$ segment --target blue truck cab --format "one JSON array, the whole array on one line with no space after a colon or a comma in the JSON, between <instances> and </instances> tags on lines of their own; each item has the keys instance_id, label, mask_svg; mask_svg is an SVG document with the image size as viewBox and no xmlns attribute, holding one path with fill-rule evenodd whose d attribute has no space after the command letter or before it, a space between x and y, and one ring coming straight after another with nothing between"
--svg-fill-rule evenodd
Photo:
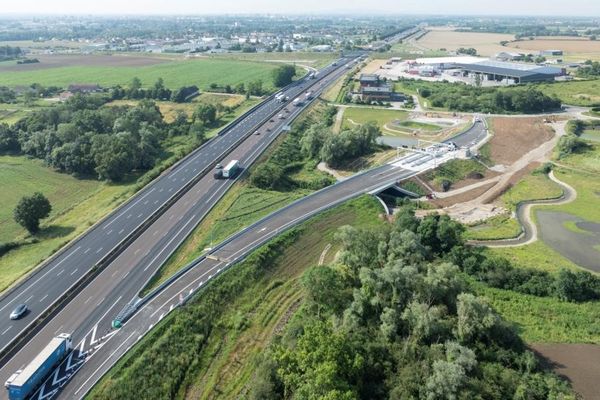
<instances>
[{"instance_id":1,"label":"blue truck cab","mask_svg":"<svg viewBox=\"0 0 600 400\"><path fill-rule=\"evenodd\" d=\"M62 333L52 339L48 345L26 366L12 375L4 384L8 391L8 396L10 400L24 400L34 393L34 392L44 381L48 377L50 373L66 356L72 348L71 334Z\"/></svg>"}]
</instances>

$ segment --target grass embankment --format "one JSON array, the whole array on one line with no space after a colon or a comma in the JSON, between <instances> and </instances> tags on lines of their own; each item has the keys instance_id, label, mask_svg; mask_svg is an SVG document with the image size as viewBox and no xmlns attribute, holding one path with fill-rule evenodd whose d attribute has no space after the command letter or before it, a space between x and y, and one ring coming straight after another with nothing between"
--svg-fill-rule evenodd
<instances>
[{"instance_id":1,"label":"grass embankment","mask_svg":"<svg viewBox=\"0 0 600 400\"><path fill-rule=\"evenodd\" d=\"M0 216L0 242L14 241L24 244L0 257L0 293L42 261L80 234L120 205L157 175L191 151L194 147L190 137L184 136L167 138L163 143L163 151L155 168L143 174L132 174L122 182L117 184L102 182L92 179L78 179L66 174L61 174L54 172L39 160L31 160L24 156L0 156L0 186L12 189L0 192L0 200L3 206ZM12 210L21 196L40 190L50 198L54 210L49 219L43 221L40 232L33 239L12 220ZM221 124L229 123L256 102L251 101L221 119ZM222 126L207 132L208 136L215 136Z\"/></svg>"},{"instance_id":2,"label":"grass embankment","mask_svg":"<svg viewBox=\"0 0 600 400\"><path fill-rule=\"evenodd\" d=\"M208 248L218 243L268 214L305 195L309 191L301 190L288 192L266 191L249 186L248 182L244 180L234 185L184 242L181 246L168 260L154 277L142 294L144 294L164 281L184 266L202 254Z\"/></svg>"},{"instance_id":3,"label":"grass embankment","mask_svg":"<svg viewBox=\"0 0 600 400\"><path fill-rule=\"evenodd\" d=\"M359 107L349 107L344 110L342 129L348 129L353 127L357 124L363 124L369 122L375 122L377 126L381 129L384 135L397 135L398 133L386 129L386 125L391 124L395 121L405 121L408 116L408 112L404 111L383 109L379 108Z\"/></svg>"},{"instance_id":4,"label":"grass embankment","mask_svg":"<svg viewBox=\"0 0 600 400\"><path fill-rule=\"evenodd\" d=\"M501 196L500 203L512 213L515 212L518 204L526 201L559 198L562 194L562 189L544 174L539 173L535 173L525 177ZM511 215L499 215L483 222L483 223L472 226L465 232L465 238L472 240L488 240L505 239L517 237L521 232L521 228L517 220Z\"/></svg>"},{"instance_id":5,"label":"grass embankment","mask_svg":"<svg viewBox=\"0 0 600 400\"><path fill-rule=\"evenodd\" d=\"M244 389L252 377L261 353L269 343L273 334L279 332L300 303L303 295L299 279L307 268L318 263L320 256L338 227L349 224L359 227L374 227L381 223L377 216L381 211L377 202L369 197L362 197L315 217L290 233L272 241L214 280L187 305L169 315L148 335L139 342L103 379L89 395L89 399L106 399L131 398L131 387L147 388L164 387L178 398L208 399L217 394L221 398L238 398L244 395ZM332 261L338 248L332 247L327 254L326 262ZM144 398L161 398L157 393L139 393Z\"/></svg>"},{"instance_id":6,"label":"grass embankment","mask_svg":"<svg viewBox=\"0 0 600 400\"><path fill-rule=\"evenodd\" d=\"M227 59L206 58L159 63L152 65L135 67L129 66L113 66L109 68L102 65L59 66L52 68L22 71L6 70L0 74L0 85L11 87L36 83L46 86L54 86L65 87L73 83L92 83L107 87L118 85L127 86L134 77L138 77L144 86L149 87L159 78L163 78L165 86L174 89L184 86L194 84L203 89L207 89L211 83L234 86L239 83L245 83L262 79L265 89L273 89L271 72L278 66L270 63Z\"/></svg>"},{"instance_id":7,"label":"grass embankment","mask_svg":"<svg viewBox=\"0 0 600 400\"><path fill-rule=\"evenodd\" d=\"M540 297L517 293L512 291L492 288L477 283L473 285L477 293L488 298L491 304L502 316L516 325L520 334L527 343L593 343L600 344L600 327L590 321L597 321L600 317L600 308L597 302L577 303L566 302L550 297Z\"/></svg>"}]
</instances>

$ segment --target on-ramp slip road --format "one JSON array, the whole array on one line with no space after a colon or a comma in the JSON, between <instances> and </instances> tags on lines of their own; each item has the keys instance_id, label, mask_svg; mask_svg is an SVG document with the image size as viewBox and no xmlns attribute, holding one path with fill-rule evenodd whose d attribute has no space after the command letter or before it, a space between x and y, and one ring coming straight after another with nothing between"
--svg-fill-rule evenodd
<instances>
[{"instance_id":1,"label":"on-ramp slip road","mask_svg":"<svg viewBox=\"0 0 600 400\"><path fill-rule=\"evenodd\" d=\"M13 355L9 356L0 370L0 380L5 381L11 374L31 360L57 332L73 333L74 343L81 342L85 349L92 348L110 333L110 323L119 310L137 295L146 282L188 235L232 184L234 180L214 180L210 169L228 151L232 150L227 159L239 159L244 167L249 166L279 134L284 126L305 107L293 107L290 101L310 87L312 92L318 93L346 72L343 66L352 59L344 59L335 67L329 67L319 72L319 79L301 81L286 89L285 94L291 98L286 105L271 98L220 136L211 141L142 191L139 195L85 235L17 289L0 301L0 306L10 310L12 304L27 300L32 307L32 314L38 315L75 282L84 275L119 241L184 185L191 184L189 190L184 194L150 225L109 264L105 269L54 316L46 321L45 325ZM9 330L5 337L0 336L0 345L10 342L10 338L26 327L16 325L13 331ZM285 106L286 119L269 118ZM253 134L264 120L257 135ZM7 395L2 390L0 399ZM202 172L208 170L209 174L202 176Z\"/></svg>"},{"instance_id":2,"label":"on-ramp slip road","mask_svg":"<svg viewBox=\"0 0 600 400\"><path fill-rule=\"evenodd\" d=\"M80 364L73 363L72 371L79 370L59 393L59 398L76 399L83 397L123 354L168 313L180 305L185 298L192 295L214 277L280 233L323 211L350 199L385 187L391 183L406 179L420 171L408 169L401 163L393 163L354 176L299 200L273 213L228 239L211 251L208 255L197 260L190 269L167 286L144 305L140 309L120 330L108 333L102 341L98 341L88 354L83 355L76 351ZM483 140L486 136L485 126L477 122L472 128L451 140L462 146ZM57 374L65 374L67 366L65 362ZM47 382L47 390L52 388L51 382Z\"/></svg>"}]
</instances>

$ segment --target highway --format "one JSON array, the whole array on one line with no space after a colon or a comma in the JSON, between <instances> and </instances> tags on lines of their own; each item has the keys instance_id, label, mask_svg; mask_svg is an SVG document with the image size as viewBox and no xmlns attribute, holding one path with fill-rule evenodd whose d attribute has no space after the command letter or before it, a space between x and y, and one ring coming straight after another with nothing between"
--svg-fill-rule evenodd
<instances>
[{"instance_id":1,"label":"highway","mask_svg":"<svg viewBox=\"0 0 600 400\"><path fill-rule=\"evenodd\" d=\"M123 354L168 313L181 305L183 300L191 296L211 279L241 260L251 252L277 235L297 225L318 213L366 193L371 193L391 183L406 179L422 171L404 165L409 163L400 161L358 174L348 179L303 198L273 213L228 239L214 248L208 255L197 260L188 271L175 280L144 305L140 309L121 329L108 334L84 355L76 350L74 358L81 361L65 362L57 372L57 376L64 376L79 371L65 385L59 393L59 398L74 399L83 397ZM474 142L478 142L486 138L486 130L483 123L475 123L473 127L451 140L461 146L468 146ZM53 388L52 381L58 379L52 378L46 383L49 388ZM41 394L52 393L49 389L43 388Z\"/></svg>"},{"instance_id":2,"label":"highway","mask_svg":"<svg viewBox=\"0 0 600 400\"><path fill-rule=\"evenodd\" d=\"M71 245L30 278L2 299L0 306L7 315L16 303L27 302L33 311L24 319L4 328L4 334L0 336L0 345L6 345L23 330L34 317L40 314L107 255L109 251L172 198L178 190L187 189L185 193L171 205L136 238L113 260L105 268L102 272L55 315L13 356L9 357L0 370L0 379L4 379L31 360L56 333L65 331L73 334L74 340L86 350L93 348L101 338L111 334L110 323L120 309L131 301L156 271L189 234L233 183L233 180L215 180L212 176L212 168L216 162L238 158L245 168L254 161L304 107L293 107L290 102L312 85L311 92L319 92L346 72L345 59L336 67L329 67L319 72L317 80L301 80L284 91L291 99L286 105L271 98L219 136L209 142L144 189L134 198ZM283 120L271 115L281 112L286 116ZM223 159L223 153L232 152ZM0 398L5 398L6 393L2 392Z\"/></svg>"}]
</instances>

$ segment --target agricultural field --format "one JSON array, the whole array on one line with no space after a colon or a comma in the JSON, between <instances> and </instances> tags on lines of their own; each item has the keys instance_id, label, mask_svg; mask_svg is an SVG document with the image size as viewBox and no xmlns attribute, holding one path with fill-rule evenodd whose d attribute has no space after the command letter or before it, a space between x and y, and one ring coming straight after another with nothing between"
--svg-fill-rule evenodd
<instances>
[{"instance_id":1,"label":"agricultural field","mask_svg":"<svg viewBox=\"0 0 600 400\"><path fill-rule=\"evenodd\" d=\"M339 57L338 53L304 52L284 52L282 53L276 52L270 53L237 53L211 54L207 56L211 59L230 59L234 60L251 61L274 63L294 63L300 66L307 66L315 68L320 68L327 65Z\"/></svg>"},{"instance_id":2,"label":"agricultural field","mask_svg":"<svg viewBox=\"0 0 600 400\"><path fill-rule=\"evenodd\" d=\"M461 32L451 31L446 29L442 30L433 30L435 27L417 41L417 44L423 47L434 50L447 49L445 50L453 51L459 48L475 48L480 56L490 56L501 51L506 51L506 48L500 45L500 41L510 41L514 39L514 35L506 34L485 33L471 32Z\"/></svg>"},{"instance_id":3,"label":"agricultural field","mask_svg":"<svg viewBox=\"0 0 600 400\"><path fill-rule=\"evenodd\" d=\"M592 41L586 38L574 37L538 37L533 40L522 40L510 42L506 47L514 48L518 51L536 54L540 51L554 49L563 51L564 55L557 58L572 61L584 61L588 59L596 60L600 60L600 41Z\"/></svg>"},{"instance_id":4,"label":"agricultural field","mask_svg":"<svg viewBox=\"0 0 600 400\"><path fill-rule=\"evenodd\" d=\"M0 68L0 85L11 87L36 83L46 86L55 86L64 87L74 83L98 84L104 87L119 85L128 85L134 77L140 78L144 87L149 87L159 78L163 78L166 86L173 89L194 84L203 89L207 89L212 82L221 85L234 85L262 79L265 89L273 89L271 72L278 65L262 62L233 60L229 59L204 58L171 60L159 57L141 56L75 56L52 56L40 57L40 64L18 65L14 62L1 63Z\"/></svg>"}]
</instances>

